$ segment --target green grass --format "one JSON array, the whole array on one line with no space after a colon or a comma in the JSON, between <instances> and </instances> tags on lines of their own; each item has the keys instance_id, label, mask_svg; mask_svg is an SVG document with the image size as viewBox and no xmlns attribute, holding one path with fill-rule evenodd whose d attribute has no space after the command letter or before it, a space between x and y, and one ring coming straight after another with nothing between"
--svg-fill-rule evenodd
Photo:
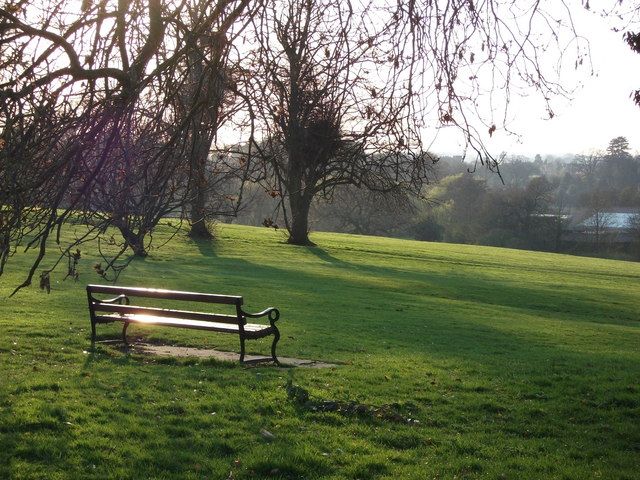
<instances>
[{"instance_id":1,"label":"green grass","mask_svg":"<svg viewBox=\"0 0 640 480\"><path fill-rule=\"evenodd\" d=\"M99 342L92 351L84 285L100 281L91 268L96 259L88 249L82 253L80 282L62 281L63 273L54 274L50 296L34 287L7 298L22 279L30 254L19 254L0 281L0 478L17 479L480 479L636 479L640 468L640 264L502 249L318 233L312 236L318 248L285 246L283 236L273 230L220 225L216 244L198 243L181 237L144 260L137 260L120 276L119 284L244 295L247 311L276 306L281 310L279 355L339 363L330 369L247 367L232 362L140 356L127 353L117 342ZM130 337L165 343L238 351L237 338L195 331L131 326ZM325 400L385 407L412 421L409 425L373 415L316 411L288 398L284 385L289 381L308 390L315 404ZM98 325L99 340L119 339L119 326ZM269 340L248 342L249 352L268 353Z\"/></svg>"}]
</instances>

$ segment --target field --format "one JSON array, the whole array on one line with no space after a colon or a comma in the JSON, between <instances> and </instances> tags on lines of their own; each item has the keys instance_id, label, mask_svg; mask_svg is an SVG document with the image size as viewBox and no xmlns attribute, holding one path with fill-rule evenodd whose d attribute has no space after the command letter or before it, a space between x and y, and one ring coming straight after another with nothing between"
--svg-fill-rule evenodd
<instances>
[{"instance_id":1,"label":"field","mask_svg":"<svg viewBox=\"0 0 640 480\"><path fill-rule=\"evenodd\" d=\"M638 479L640 464L640 264L513 250L319 233L311 235L318 247L288 247L282 234L269 229L219 225L216 243L200 243L181 237L124 270L118 284L244 295L246 309L256 311L273 305L281 310L279 355L337 363L333 368L242 366L236 362L141 355L122 347L118 325L98 325L98 341L92 349L84 285L103 281L92 271L97 258L88 246L81 256L79 281L63 280L65 272L55 272L49 296L35 286L8 297L25 273L31 254L18 254L0 280L0 479L29 479ZM148 342L237 351L239 341L231 336L186 330L130 327L130 337ZM248 342L249 352L267 353L269 340Z\"/></svg>"}]
</instances>

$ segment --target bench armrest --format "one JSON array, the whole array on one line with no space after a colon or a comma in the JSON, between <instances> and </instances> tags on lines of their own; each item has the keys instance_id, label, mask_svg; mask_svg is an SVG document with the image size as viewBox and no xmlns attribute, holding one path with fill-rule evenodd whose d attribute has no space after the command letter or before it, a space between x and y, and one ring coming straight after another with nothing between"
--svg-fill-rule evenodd
<instances>
[{"instance_id":1,"label":"bench armrest","mask_svg":"<svg viewBox=\"0 0 640 480\"><path fill-rule=\"evenodd\" d=\"M129 299L126 295L123 294L111 299L102 300L98 300L94 298L93 300L98 302L101 303L117 303L115 302L121 303L124 299L124 303L128 305L129 303Z\"/></svg>"},{"instance_id":2,"label":"bench armrest","mask_svg":"<svg viewBox=\"0 0 640 480\"><path fill-rule=\"evenodd\" d=\"M280 316L279 309L271 307L259 313L247 313L243 311L243 315L247 318L258 318L268 316L269 321L273 326Z\"/></svg>"}]
</instances>

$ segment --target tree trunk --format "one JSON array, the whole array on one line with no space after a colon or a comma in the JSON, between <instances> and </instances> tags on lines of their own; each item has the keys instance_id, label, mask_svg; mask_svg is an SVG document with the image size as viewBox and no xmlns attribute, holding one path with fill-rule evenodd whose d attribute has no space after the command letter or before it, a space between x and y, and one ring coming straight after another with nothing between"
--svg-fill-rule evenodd
<instances>
[{"instance_id":1,"label":"tree trunk","mask_svg":"<svg viewBox=\"0 0 640 480\"><path fill-rule=\"evenodd\" d=\"M289 236L287 243L295 245L308 246L316 245L310 241L308 236L309 232L308 219L312 196L306 195L302 192L295 192L289 196L291 220L288 226Z\"/></svg>"},{"instance_id":2,"label":"tree trunk","mask_svg":"<svg viewBox=\"0 0 640 480\"><path fill-rule=\"evenodd\" d=\"M196 140L198 144L191 159L191 163L192 175L195 180L192 186L192 195L190 205L190 217L191 227L188 234L191 238L204 239L212 239L213 235L207 225L206 203L207 201L207 184L206 161L210 143L209 139L206 134L201 134Z\"/></svg>"},{"instance_id":3,"label":"tree trunk","mask_svg":"<svg viewBox=\"0 0 640 480\"><path fill-rule=\"evenodd\" d=\"M146 251L144 239L145 239L146 233L143 231L136 233L132 230L125 224L118 222L116 226L120 232L126 244L133 252L135 256L143 258L148 256L148 252Z\"/></svg>"},{"instance_id":4,"label":"tree trunk","mask_svg":"<svg viewBox=\"0 0 640 480\"><path fill-rule=\"evenodd\" d=\"M206 113L201 113L192 120L193 148L189 159L192 181L190 187L191 191L189 204L191 228L188 234L191 238L208 239L212 239L213 235L209 230L207 224L207 197L208 193L207 174L207 164L208 156L212 140L214 129L207 124L208 120Z\"/></svg>"},{"instance_id":5,"label":"tree trunk","mask_svg":"<svg viewBox=\"0 0 640 480\"><path fill-rule=\"evenodd\" d=\"M192 93L192 102L205 101L207 105L196 113L191 120L193 149L190 156L190 166L193 183L190 187L193 193L190 201L191 227L188 235L193 238L206 239L212 239L213 235L207 225L208 216L206 208L209 192L207 164L210 148L218 126L219 112L224 96L224 86L222 80L221 63L226 41L223 35L219 35L213 44L201 45L201 48L210 47L209 52L211 64L216 66L207 69L201 54L197 52L192 52L189 57L191 66L190 75L192 81L197 87Z\"/></svg>"},{"instance_id":6,"label":"tree trunk","mask_svg":"<svg viewBox=\"0 0 640 480\"><path fill-rule=\"evenodd\" d=\"M214 238L213 234L210 230L203 218L201 218L190 225L192 226L189 231L188 236L195 239L210 240Z\"/></svg>"}]
</instances>

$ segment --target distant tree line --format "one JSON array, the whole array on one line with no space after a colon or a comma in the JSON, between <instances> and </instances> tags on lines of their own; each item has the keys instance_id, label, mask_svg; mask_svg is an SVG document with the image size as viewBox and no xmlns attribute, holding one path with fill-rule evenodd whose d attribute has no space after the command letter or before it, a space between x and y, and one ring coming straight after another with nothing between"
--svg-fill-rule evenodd
<instances>
[{"instance_id":1,"label":"distant tree line","mask_svg":"<svg viewBox=\"0 0 640 480\"><path fill-rule=\"evenodd\" d=\"M419 195L393 195L369 191L352 186L336 189L331 201L318 201L313 204L310 217L314 229L358 234L389 236L422 240L474 244L557 252L612 254L613 246L600 244L596 250L589 245L578 246L562 240L570 218L581 220L594 215L604 219L608 212L618 209L637 213L628 228L635 242L627 247L627 258L640 258L638 248L640 242L640 156L631 154L625 137L616 137L604 151L559 158L504 158L499 167L500 175L480 170L470 173L471 166L460 157L441 157L435 167L440 181L423 189ZM274 201L253 198L240 215L237 221L258 225L266 218L273 219Z\"/></svg>"}]
</instances>

